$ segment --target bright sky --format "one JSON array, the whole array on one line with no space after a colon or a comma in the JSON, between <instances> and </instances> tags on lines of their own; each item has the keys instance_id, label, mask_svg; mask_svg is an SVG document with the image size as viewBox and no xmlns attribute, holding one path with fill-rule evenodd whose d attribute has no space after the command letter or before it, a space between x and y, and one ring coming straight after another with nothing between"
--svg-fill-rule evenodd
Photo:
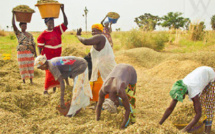
<instances>
[{"instance_id":1,"label":"bright sky","mask_svg":"<svg viewBox=\"0 0 215 134\"><path fill-rule=\"evenodd\" d=\"M85 18L81 15L85 13L84 12L85 5L89 11L88 14L88 32L90 29L91 25L95 23L99 23L104 18L107 13L111 11L119 13L121 17L119 19L117 23L113 25L113 30L120 27L122 31L126 31L131 29L137 27L136 23L134 22L134 18L144 14L145 13L151 13L152 15L156 15L161 16L165 15L169 12L182 12L184 17L188 17L194 22L201 21L205 21L207 29L211 29L210 23L210 19L215 13L215 7L214 9L215 1L213 0L57 0L61 3L65 4L65 12L68 18L69 23L68 30L73 30L81 27L81 28L85 30ZM30 24L28 24L28 31L42 31L46 29L44 22L40 15L38 8L34 6L37 2L37 0L1 0L0 9L0 17L1 15L0 24L0 28L7 30L5 26L11 26L12 8L18 5L23 4L27 5L34 9L37 13L34 13ZM63 22L63 21L61 12L59 18L55 20L55 25L57 25ZM157 30L162 30L164 29L158 26Z\"/></svg>"}]
</instances>

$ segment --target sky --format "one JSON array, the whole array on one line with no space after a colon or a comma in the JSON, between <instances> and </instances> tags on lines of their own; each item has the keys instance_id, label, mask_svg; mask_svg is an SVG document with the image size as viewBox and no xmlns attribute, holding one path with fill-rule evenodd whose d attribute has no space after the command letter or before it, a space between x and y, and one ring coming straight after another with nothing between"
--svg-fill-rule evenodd
<instances>
[{"instance_id":1,"label":"sky","mask_svg":"<svg viewBox=\"0 0 215 134\"><path fill-rule=\"evenodd\" d=\"M209 30L211 29L210 20L213 15L215 15L215 7L214 9L215 1L213 0L57 0L65 5L65 12L67 16L69 24L68 25L68 31L74 30L78 28L85 30L85 18L83 17L85 6L89 10L87 20L88 20L87 29L89 32L91 29L91 25L95 23L100 23L105 16L108 12L116 12L120 14L120 17L117 23L112 25L112 29L115 31L116 28L120 28L122 32L123 31L127 31L137 27L136 23L134 22L134 18L144 14L145 13L149 13L161 17L165 15L169 12L183 12L183 17L190 18L192 22L204 21L206 25L206 29ZM8 29L6 27L7 25L11 27L12 9L18 5L27 5L34 9L36 12L33 14L31 22L28 26L28 31L42 31L46 29L44 21L41 17L38 8L34 6L37 2L37 0L1 0L0 9L0 28L5 30L11 30L11 28ZM63 21L63 17L61 11L59 18L55 20L55 25L60 25ZM165 28L157 27L156 30L165 30Z\"/></svg>"}]
</instances>

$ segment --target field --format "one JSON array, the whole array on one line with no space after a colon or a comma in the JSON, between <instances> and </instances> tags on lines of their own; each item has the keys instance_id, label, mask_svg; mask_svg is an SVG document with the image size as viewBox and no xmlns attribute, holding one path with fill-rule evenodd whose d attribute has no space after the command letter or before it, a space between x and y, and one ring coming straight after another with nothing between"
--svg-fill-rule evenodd
<instances>
[{"instance_id":1,"label":"field","mask_svg":"<svg viewBox=\"0 0 215 134\"><path fill-rule=\"evenodd\" d=\"M124 130L119 129L123 116L124 111L121 107L118 114L111 114L106 111L102 111L102 117L98 123L95 119L95 111L91 109L87 108L72 118L67 118L59 114L56 109L59 103L60 90L58 89L56 93L52 93L52 90L49 91L50 94L46 96L43 95L43 90L45 72L35 69L34 85L30 85L27 79L26 84L22 84L21 78L19 74L18 64L16 56L16 51L17 41L13 33L7 33L6 36L0 36L0 84L1 88L0 93L0 132L3 133L118 133L124 133L167 134L180 133L168 119L161 127L158 123L171 100L169 93L172 85L175 81L183 78L190 72L197 67L205 65L215 67L215 32L211 31L207 31L203 39L199 41L191 41L189 32L179 31L155 32L143 32L134 29L128 32L116 32L112 33L114 45L114 51L117 63L126 63L134 66L138 74L137 91L137 105L136 112L137 122ZM90 47L86 47L79 42L75 36L68 32L63 35L63 55L71 55L83 57L90 51ZM69 100L71 96L71 87L67 87L65 100ZM3 60L3 54L11 54L11 60ZM191 103L186 96L185 102L177 104L177 108L181 106L185 103ZM33 33L36 42L39 33ZM84 37L90 37L90 34L85 34ZM212 130L215 134L215 129L213 126Z\"/></svg>"}]
</instances>

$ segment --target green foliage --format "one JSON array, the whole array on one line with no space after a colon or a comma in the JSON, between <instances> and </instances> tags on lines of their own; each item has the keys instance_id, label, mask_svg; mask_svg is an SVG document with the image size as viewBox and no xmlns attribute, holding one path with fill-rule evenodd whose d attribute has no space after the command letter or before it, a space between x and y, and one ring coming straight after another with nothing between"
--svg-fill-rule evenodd
<instances>
[{"instance_id":1,"label":"green foliage","mask_svg":"<svg viewBox=\"0 0 215 134\"><path fill-rule=\"evenodd\" d=\"M213 15L211 19L211 26L214 31L215 29L215 15Z\"/></svg>"},{"instance_id":2,"label":"green foliage","mask_svg":"<svg viewBox=\"0 0 215 134\"><path fill-rule=\"evenodd\" d=\"M9 36L10 40L12 40L16 39L16 36L14 34L10 34Z\"/></svg>"},{"instance_id":3,"label":"green foliage","mask_svg":"<svg viewBox=\"0 0 215 134\"><path fill-rule=\"evenodd\" d=\"M168 42L168 35L163 32L155 33L149 32L145 32L138 30L134 29L127 33L124 33L124 36L121 41L123 45L125 45L126 48L130 48L143 47L147 47L153 49L157 51L161 51L165 47L165 43Z\"/></svg>"},{"instance_id":4,"label":"green foliage","mask_svg":"<svg viewBox=\"0 0 215 134\"><path fill-rule=\"evenodd\" d=\"M205 39L204 38L205 34L204 30L206 27L204 24L204 22L199 22L201 23L191 24L190 23L190 27L189 31L191 35L191 40L196 41Z\"/></svg>"},{"instance_id":5,"label":"green foliage","mask_svg":"<svg viewBox=\"0 0 215 134\"><path fill-rule=\"evenodd\" d=\"M152 15L149 13L145 13L145 14L135 18L134 23L135 21L137 25L145 31L148 31L155 30L156 25L159 25L158 21L162 20L160 18L160 17Z\"/></svg>"},{"instance_id":6,"label":"green foliage","mask_svg":"<svg viewBox=\"0 0 215 134\"><path fill-rule=\"evenodd\" d=\"M182 28L188 29L190 21L190 19L188 18L181 17L182 13L178 12L172 13L174 12L169 12L168 14L162 17L163 22L161 24L162 27L168 27L169 29L173 28L177 29Z\"/></svg>"}]
</instances>

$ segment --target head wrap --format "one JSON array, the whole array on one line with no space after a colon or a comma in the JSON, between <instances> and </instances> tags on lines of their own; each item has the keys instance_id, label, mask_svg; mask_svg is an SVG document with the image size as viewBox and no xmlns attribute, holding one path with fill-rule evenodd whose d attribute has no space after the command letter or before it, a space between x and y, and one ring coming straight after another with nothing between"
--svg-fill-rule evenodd
<instances>
[{"instance_id":1,"label":"head wrap","mask_svg":"<svg viewBox=\"0 0 215 134\"><path fill-rule=\"evenodd\" d=\"M103 23L105 24L109 24L109 21L107 20Z\"/></svg>"},{"instance_id":2,"label":"head wrap","mask_svg":"<svg viewBox=\"0 0 215 134\"><path fill-rule=\"evenodd\" d=\"M35 60L34 66L40 67L41 66L44 64L46 64L44 63L48 60L47 59L45 55L39 55Z\"/></svg>"},{"instance_id":3,"label":"head wrap","mask_svg":"<svg viewBox=\"0 0 215 134\"><path fill-rule=\"evenodd\" d=\"M44 21L46 23L51 20L54 20L54 18L45 18Z\"/></svg>"},{"instance_id":4,"label":"head wrap","mask_svg":"<svg viewBox=\"0 0 215 134\"><path fill-rule=\"evenodd\" d=\"M111 113L117 113L117 108L113 101L111 99L107 98L107 100L106 98L103 104L103 108L106 110L107 110Z\"/></svg>"},{"instance_id":5,"label":"head wrap","mask_svg":"<svg viewBox=\"0 0 215 134\"><path fill-rule=\"evenodd\" d=\"M172 99L177 100L183 102L183 94L184 96L187 91L187 87L183 82L182 80L178 80L173 86L170 92L170 97L171 95Z\"/></svg>"},{"instance_id":6,"label":"head wrap","mask_svg":"<svg viewBox=\"0 0 215 134\"><path fill-rule=\"evenodd\" d=\"M95 28L103 32L103 25L98 23L97 24L93 24L92 27L92 29Z\"/></svg>"}]
</instances>

